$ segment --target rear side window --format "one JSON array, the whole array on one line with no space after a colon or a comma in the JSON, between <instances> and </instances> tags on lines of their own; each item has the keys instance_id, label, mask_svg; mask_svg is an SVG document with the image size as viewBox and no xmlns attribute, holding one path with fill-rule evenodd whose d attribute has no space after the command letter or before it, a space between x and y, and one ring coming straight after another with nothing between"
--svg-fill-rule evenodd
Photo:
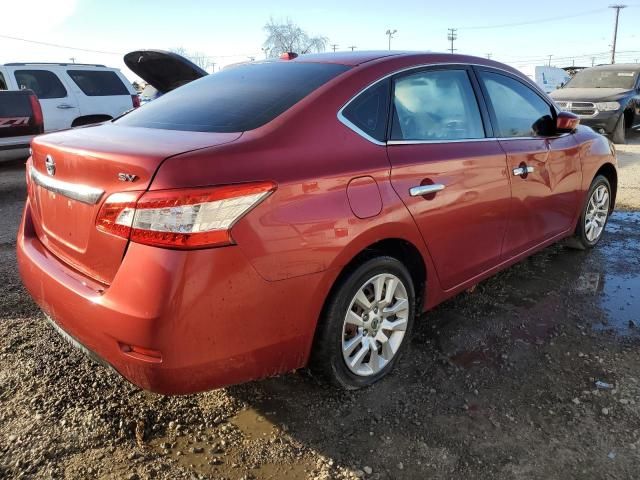
<instances>
[{"instance_id":1,"label":"rear side window","mask_svg":"<svg viewBox=\"0 0 640 480\"><path fill-rule=\"evenodd\" d=\"M33 90L39 99L46 99L63 98L67 96L67 91L57 76L52 72L45 70L15 70L15 78L20 89L28 89Z\"/></svg>"},{"instance_id":2,"label":"rear side window","mask_svg":"<svg viewBox=\"0 0 640 480\"><path fill-rule=\"evenodd\" d=\"M466 70L428 70L399 77L395 83L393 104L394 109L391 140L439 141L483 138L485 135L479 107Z\"/></svg>"},{"instance_id":3,"label":"rear side window","mask_svg":"<svg viewBox=\"0 0 640 480\"><path fill-rule=\"evenodd\" d=\"M7 86L6 82L2 73L0 73L0 90L7 90Z\"/></svg>"},{"instance_id":4,"label":"rear side window","mask_svg":"<svg viewBox=\"0 0 640 480\"><path fill-rule=\"evenodd\" d=\"M548 135L552 129L553 119L550 105L541 98L535 91L516 80L501 74L483 71L480 74L480 78L486 90L496 118L497 126L497 136L504 138L540 136Z\"/></svg>"},{"instance_id":5,"label":"rear side window","mask_svg":"<svg viewBox=\"0 0 640 480\"><path fill-rule=\"evenodd\" d=\"M361 93L344 108L342 115L355 126L364 133L381 142L385 140L389 107L390 87L390 80L387 79L378 83Z\"/></svg>"},{"instance_id":6,"label":"rear side window","mask_svg":"<svg viewBox=\"0 0 640 480\"><path fill-rule=\"evenodd\" d=\"M85 95L90 96L102 96L129 95L129 91L115 72L111 71L70 70L66 70L68 74Z\"/></svg>"},{"instance_id":7,"label":"rear side window","mask_svg":"<svg viewBox=\"0 0 640 480\"><path fill-rule=\"evenodd\" d=\"M162 129L207 132L237 132L255 129L272 120L326 82L348 69L344 65L295 62L255 62L232 67L189 83L131 112L114 123L123 125Z\"/></svg>"}]
</instances>

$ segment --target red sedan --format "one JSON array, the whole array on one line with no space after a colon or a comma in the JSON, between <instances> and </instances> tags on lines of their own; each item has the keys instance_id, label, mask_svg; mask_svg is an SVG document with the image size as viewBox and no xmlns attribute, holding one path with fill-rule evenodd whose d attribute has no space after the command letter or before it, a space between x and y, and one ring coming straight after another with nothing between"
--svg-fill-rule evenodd
<instances>
[{"instance_id":1,"label":"red sedan","mask_svg":"<svg viewBox=\"0 0 640 480\"><path fill-rule=\"evenodd\" d=\"M583 249L598 244L615 201L617 182L615 151L606 138L581 125L573 114L560 111L540 89L518 71L494 61L459 55L388 52L304 55L292 60L253 62L195 80L112 122L37 137L27 164L28 197L17 244L20 270L24 284L60 333L140 387L167 394L195 392L287 372L308 364L345 389L367 386L389 373L406 347L416 317L446 299L564 237Z\"/></svg>"}]
</instances>

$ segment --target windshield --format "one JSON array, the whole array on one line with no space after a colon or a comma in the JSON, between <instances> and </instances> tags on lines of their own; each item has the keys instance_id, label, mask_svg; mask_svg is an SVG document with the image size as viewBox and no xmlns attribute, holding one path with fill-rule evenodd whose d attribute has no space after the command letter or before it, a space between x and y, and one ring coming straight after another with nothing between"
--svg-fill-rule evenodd
<instances>
[{"instance_id":1,"label":"windshield","mask_svg":"<svg viewBox=\"0 0 640 480\"><path fill-rule=\"evenodd\" d=\"M638 71L601 69L587 69L578 73L566 84L564 88L620 88L629 90L633 88L638 74Z\"/></svg>"},{"instance_id":2,"label":"windshield","mask_svg":"<svg viewBox=\"0 0 640 480\"><path fill-rule=\"evenodd\" d=\"M291 62L249 62L204 77L172 91L115 121L116 124L131 126L161 129L206 132L239 132L255 129L269 122L326 82L348 69L346 66L334 64Z\"/></svg>"}]
</instances>

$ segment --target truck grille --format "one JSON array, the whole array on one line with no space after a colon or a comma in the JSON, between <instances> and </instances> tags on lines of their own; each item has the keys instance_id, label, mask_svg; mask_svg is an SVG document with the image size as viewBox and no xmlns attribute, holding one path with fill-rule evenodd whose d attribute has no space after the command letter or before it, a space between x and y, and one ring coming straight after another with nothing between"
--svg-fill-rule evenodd
<instances>
[{"instance_id":1,"label":"truck grille","mask_svg":"<svg viewBox=\"0 0 640 480\"><path fill-rule=\"evenodd\" d=\"M596 115L597 111L596 106L593 102L584 102L562 101L557 101L556 104L563 110L568 111L581 116L588 116L590 117Z\"/></svg>"}]
</instances>

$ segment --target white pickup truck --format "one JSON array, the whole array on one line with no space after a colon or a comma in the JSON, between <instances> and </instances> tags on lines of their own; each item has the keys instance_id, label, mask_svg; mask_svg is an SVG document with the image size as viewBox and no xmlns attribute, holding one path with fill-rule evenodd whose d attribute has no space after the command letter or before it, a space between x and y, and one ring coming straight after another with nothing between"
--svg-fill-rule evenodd
<instances>
[{"instance_id":1,"label":"white pickup truck","mask_svg":"<svg viewBox=\"0 0 640 480\"><path fill-rule=\"evenodd\" d=\"M10 63L0 66L0 90L32 90L37 96L43 111L45 132L110 120L139 105L139 98L133 87L119 70L101 65L95 65L68 63Z\"/></svg>"}]
</instances>

